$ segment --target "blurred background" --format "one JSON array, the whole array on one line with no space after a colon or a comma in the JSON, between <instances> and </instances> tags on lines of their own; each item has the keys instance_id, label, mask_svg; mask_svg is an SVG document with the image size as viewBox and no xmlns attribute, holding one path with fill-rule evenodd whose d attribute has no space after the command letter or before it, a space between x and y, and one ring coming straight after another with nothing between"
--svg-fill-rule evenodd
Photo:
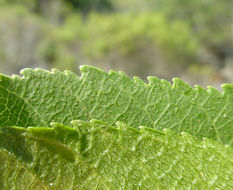
<instances>
[{"instance_id":1,"label":"blurred background","mask_svg":"<svg viewBox=\"0 0 233 190\"><path fill-rule=\"evenodd\" d=\"M21 69L27 67L33 68L38 67L47 69L56 68L60 70L70 70L78 74L80 65L86 64L96 66L106 70L121 70L131 77L138 76L146 81L147 76L155 76L171 81L173 77L178 77L191 84L198 84L204 87L211 85L219 89L221 83L233 83L233 0L128 0L0 0L0 73L9 74L18 74Z\"/></svg>"}]
</instances>

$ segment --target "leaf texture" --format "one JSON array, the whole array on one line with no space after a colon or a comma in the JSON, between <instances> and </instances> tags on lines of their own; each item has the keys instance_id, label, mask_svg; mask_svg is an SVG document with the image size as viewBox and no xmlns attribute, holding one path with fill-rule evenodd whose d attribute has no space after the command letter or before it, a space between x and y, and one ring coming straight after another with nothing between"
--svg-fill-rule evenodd
<instances>
[{"instance_id":1,"label":"leaf texture","mask_svg":"<svg viewBox=\"0 0 233 190\"><path fill-rule=\"evenodd\" d=\"M60 72L57 70L48 71L40 69L26 69L21 72L22 77L16 76L9 77L4 75L0 75L0 120L1 126L11 126L16 125L24 127L33 126L49 126L49 123L54 121L69 125L69 121L77 119L88 121L91 119L98 119L113 124L118 121L124 122L135 128L142 125L161 130L165 128L169 128L173 131L179 133L183 131L187 132L200 139L206 137L228 145L233 146L233 85L227 84L223 85L223 94L211 87L206 90L199 86L193 88L178 79L174 79L173 85L164 80L160 80L154 77L148 77L148 85L138 78L131 79L121 72L117 72L111 71L108 73L90 66L81 66L81 77L80 77L68 71Z\"/></svg>"},{"instance_id":2,"label":"leaf texture","mask_svg":"<svg viewBox=\"0 0 233 190\"><path fill-rule=\"evenodd\" d=\"M1 127L0 132L0 161L1 159L0 189L36 189L59 189L63 190L82 189L179 189L233 189L233 161L232 157L233 153L232 148L224 146L212 140L205 139L201 142L190 135L184 132L180 136L170 130L160 131L145 127L141 127L137 129L130 127L120 121L113 127L103 122L93 120L89 123L74 120L71 128L57 123L53 123L51 128L45 127L31 127L27 128L19 127Z\"/></svg>"}]
</instances>

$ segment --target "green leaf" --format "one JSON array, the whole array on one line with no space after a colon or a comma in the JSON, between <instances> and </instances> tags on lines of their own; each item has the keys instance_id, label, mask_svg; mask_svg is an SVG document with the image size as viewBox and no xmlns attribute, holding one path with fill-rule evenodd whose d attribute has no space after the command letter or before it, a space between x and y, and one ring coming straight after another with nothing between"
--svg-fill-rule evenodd
<instances>
[{"instance_id":1,"label":"green leaf","mask_svg":"<svg viewBox=\"0 0 233 190\"><path fill-rule=\"evenodd\" d=\"M40 69L33 70L29 69L25 69L21 73L23 77L16 76L10 77L3 75L0 76L0 120L1 126L11 126L16 125L24 127L33 126L49 126L49 123L53 121L69 125L69 121L77 119L88 121L91 119L98 119L113 125L117 121L121 121L126 123L135 128L142 125L161 130L165 128L169 128L175 132L179 133L183 131L187 132L200 139L206 137L228 145L233 146L233 85L227 84L223 86L223 94L211 87L206 90L199 86L193 88L178 79L174 79L173 85L164 80L160 80L154 77L148 77L149 85L138 78L132 80L121 72L118 73L113 71L107 73L95 68L88 66L82 66L80 70L82 74L80 77L68 71L60 72L57 69L50 72Z\"/></svg>"},{"instance_id":2,"label":"green leaf","mask_svg":"<svg viewBox=\"0 0 233 190\"><path fill-rule=\"evenodd\" d=\"M233 189L233 152L230 147L226 147L211 140L205 139L201 142L185 132L181 135L177 135L168 129L163 132L153 129L145 127L140 127L140 130L130 127L123 123L118 122L116 128L96 120L93 120L89 123L74 120L72 128L56 123L52 123L52 128L42 127L32 127L26 128L16 127L0 128L0 159L1 163L0 186L1 189L52 189L60 190L83 189L144 189Z\"/></svg>"},{"instance_id":3,"label":"green leaf","mask_svg":"<svg viewBox=\"0 0 233 190\"><path fill-rule=\"evenodd\" d=\"M107 73L89 66L82 66L80 77L68 71L62 72L55 70L51 72L40 69L33 70L27 69L21 72L22 77L15 75L11 77L0 74L0 189L119 189L123 188L128 189L233 189L233 123L233 85L227 84L223 86L223 94L211 87L206 90L197 85L194 89L178 79L174 79L173 85L165 81L152 77L148 77L149 85L137 78L131 79L122 73L111 71ZM69 121L79 119L85 122L74 122L70 125ZM90 124L85 123L94 118L105 122L92 120ZM58 122L49 126L52 121ZM139 128L140 125L149 126ZM162 132L166 128L170 128ZM221 145L226 144L230 146Z\"/></svg>"}]
</instances>

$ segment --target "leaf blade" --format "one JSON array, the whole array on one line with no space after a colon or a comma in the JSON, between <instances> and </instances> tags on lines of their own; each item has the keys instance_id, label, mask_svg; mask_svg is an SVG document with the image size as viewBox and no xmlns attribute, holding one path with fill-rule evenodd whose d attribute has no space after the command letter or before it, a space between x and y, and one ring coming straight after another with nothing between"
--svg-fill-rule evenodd
<instances>
[{"instance_id":1,"label":"leaf blade","mask_svg":"<svg viewBox=\"0 0 233 190\"><path fill-rule=\"evenodd\" d=\"M35 150L35 147L39 146L38 153L35 152L31 155L38 158L29 159L23 163L32 170L46 184L54 184L54 189L100 189L105 186L105 189L118 189L124 187L127 189L137 188L152 189L156 187L161 189L168 188L220 188L231 189L233 186L233 161L231 156L233 152L230 147L225 147L220 144L210 140L206 139L202 142L185 133L181 136L174 133L169 130L162 132L142 126L140 130L132 128L123 123L118 123L116 128L103 122L93 120L89 123L81 122L73 122L73 128L67 127L63 125L54 123L51 129L38 127L16 130L16 136L22 138L26 141L30 151ZM70 160L65 157L65 152L58 149L54 149L50 144L63 144L64 148L71 149L75 155L75 160ZM5 130L1 129L0 136L0 144L2 145L4 135L14 134L15 127ZM13 155L20 160L26 160L14 153L20 151L11 151L11 156ZM1 146L0 151L10 151ZM15 141L7 141L8 143L13 142L12 147ZM23 150L24 146L18 146ZM59 174L64 177L60 179ZM26 134L22 130L26 131Z\"/></svg>"},{"instance_id":2,"label":"leaf blade","mask_svg":"<svg viewBox=\"0 0 233 190\"><path fill-rule=\"evenodd\" d=\"M0 120L3 125L7 126L18 125L27 127L30 126L49 126L50 122L54 121L69 125L69 121L76 119L87 121L94 118L113 124L118 121L127 123L134 128L143 125L161 130L165 128L169 128L178 133L185 131L193 135L199 139L206 137L233 146L233 85L224 85L222 94L211 87L207 91L199 86L192 88L177 78L172 85L164 80L160 80L153 77L148 77L149 85L136 78L133 81L121 72L119 73L112 71L108 73L93 67L83 65L80 69L82 74L80 77L70 72L59 72L57 69L50 72L40 69L33 70L29 69L22 71L23 78L16 76L13 77L1 76L0 83L0 96L1 100L0 111ZM12 94L16 94L15 98Z\"/></svg>"}]
</instances>

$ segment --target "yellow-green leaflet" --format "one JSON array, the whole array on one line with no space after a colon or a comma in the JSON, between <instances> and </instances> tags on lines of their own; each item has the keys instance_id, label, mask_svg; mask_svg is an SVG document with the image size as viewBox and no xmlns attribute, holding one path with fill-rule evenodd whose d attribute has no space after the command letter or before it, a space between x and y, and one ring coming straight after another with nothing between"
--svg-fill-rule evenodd
<instances>
[{"instance_id":1,"label":"yellow-green leaflet","mask_svg":"<svg viewBox=\"0 0 233 190\"><path fill-rule=\"evenodd\" d=\"M1 189L58 189L62 190L75 189L109 189L113 190L124 189L228 189L233 189L233 161L232 157L233 153L232 149L210 140L205 139L201 142L195 139L190 135L186 133L182 133L182 135L177 135L169 130L162 132L146 127L142 127L138 130L130 127L123 123L119 123L114 127L100 121L92 120L91 123L87 123L79 121L73 121L72 128L56 123L52 123L52 128L44 127L35 127L25 128L17 127L1 128L0 135L0 142L1 146L0 153L1 166L0 185Z\"/></svg>"}]
</instances>

